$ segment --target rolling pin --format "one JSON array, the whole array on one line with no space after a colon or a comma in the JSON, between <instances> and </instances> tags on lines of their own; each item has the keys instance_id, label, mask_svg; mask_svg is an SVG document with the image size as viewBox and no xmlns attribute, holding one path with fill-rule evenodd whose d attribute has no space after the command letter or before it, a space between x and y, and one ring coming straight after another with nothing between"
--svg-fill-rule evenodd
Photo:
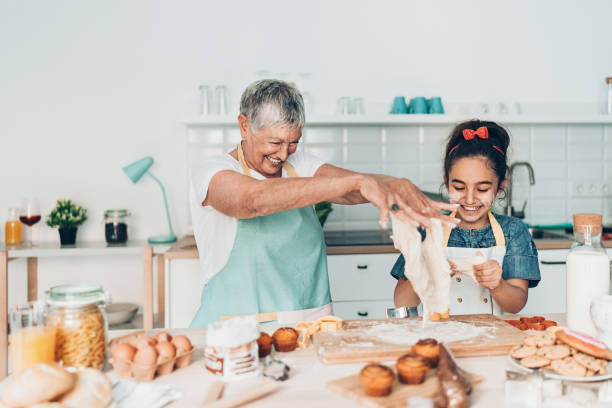
<instances>
[{"instance_id":1,"label":"rolling pin","mask_svg":"<svg viewBox=\"0 0 612 408\"><path fill-rule=\"evenodd\" d=\"M207 408L233 408L255 400L276 390L280 387L279 383L270 381L255 386L242 392L238 395L225 397L217 401L204 405Z\"/></svg>"}]
</instances>

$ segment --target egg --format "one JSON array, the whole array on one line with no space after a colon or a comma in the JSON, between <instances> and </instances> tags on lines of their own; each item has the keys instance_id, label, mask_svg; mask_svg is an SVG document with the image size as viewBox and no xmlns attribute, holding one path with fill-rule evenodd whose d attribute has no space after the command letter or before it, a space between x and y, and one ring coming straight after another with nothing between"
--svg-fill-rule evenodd
<instances>
[{"instance_id":1,"label":"egg","mask_svg":"<svg viewBox=\"0 0 612 408\"><path fill-rule=\"evenodd\" d=\"M142 347L138 348L133 361L136 365L145 366L149 366L157 364L158 353L154 346L148 345L143 345Z\"/></svg>"},{"instance_id":2,"label":"egg","mask_svg":"<svg viewBox=\"0 0 612 408\"><path fill-rule=\"evenodd\" d=\"M138 338L136 342L136 348L140 348L144 346L154 346L157 342L155 339L143 334L143 335Z\"/></svg>"},{"instance_id":3,"label":"egg","mask_svg":"<svg viewBox=\"0 0 612 408\"><path fill-rule=\"evenodd\" d=\"M168 342L159 342L155 347L159 355L158 358L158 363L162 363L174 358L176 354L176 347L172 343Z\"/></svg>"},{"instance_id":4,"label":"egg","mask_svg":"<svg viewBox=\"0 0 612 408\"><path fill-rule=\"evenodd\" d=\"M136 348L126 343L121 343L114 347L112 354L112 359L115 361L132 361L136 352Z\"/></svg>"},{"instance_id":5,"label":"egg","mask_svg":"<svg viewBox=\"0 0 612 408\"><path fill-rule=\"evenodd\" d=\"M177 335L171 341L177 349L177 354L182 354L186 352L191 351L192 347L192 345L190 341L186 336L182 335Z\"/></svg>"},{"instance_id":6,"label":"egg","mask_svg":"<svg viewBox=\"0 0 612 408\"><path fill-rule=\"evenodd\" d=\"M155 339L158 343L163 342L169 342L172 340L172 336L168 333L163 331L156 334Z\"/></svg>"}]
</instances>

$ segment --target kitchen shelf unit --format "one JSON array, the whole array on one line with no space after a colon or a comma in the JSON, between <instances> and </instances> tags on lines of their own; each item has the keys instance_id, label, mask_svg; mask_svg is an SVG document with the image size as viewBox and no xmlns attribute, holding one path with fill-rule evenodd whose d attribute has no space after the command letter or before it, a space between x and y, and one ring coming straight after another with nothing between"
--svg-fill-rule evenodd
<instances>
[{"instance_id":1,"label":"kitchen shelf unit","mask_svg":"<svg viewBox=\"0 0 612 408\"><path fill-rule=\"evenodd\" d=\"M456 115L444 114L440 115L428 114L384 114L380 115L319 115L307 116L306 127L313 126L324 126L383 125L387 126L452 124L477 117L483 120L493 121L505 124L612 124L612 115L533 115L529 114L519 115L486 115L468 114ZM226 126L237 125L237 116L227 116L211 115L207 116L192 117L179 121L184 125L192 127L203 126Z\"/></svg>"}]
</instances>

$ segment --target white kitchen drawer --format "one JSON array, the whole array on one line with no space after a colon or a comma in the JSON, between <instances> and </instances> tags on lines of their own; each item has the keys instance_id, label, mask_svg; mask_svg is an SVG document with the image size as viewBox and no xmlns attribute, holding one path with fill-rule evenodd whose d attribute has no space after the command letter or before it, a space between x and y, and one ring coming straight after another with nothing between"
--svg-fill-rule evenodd
<instances>
[{"instance_id":1,"label":"white kitchen drawer","mask_svg":"<svg viewBox=\"0 0 612 408\"><path fill-rule=\"evenodd\" d=\"M381 300L392 299L396 281L389 273L398 256L397 252L392 254L335 255L327 256L332 301L375 300Z\"/></svg>"},{"instance_id":2,"label":"white kitchen drawer","mask_svg":"<svg viewBox=\"0 0 612 408\"><path fill-rule=\"evenodd\" d=\"M394 307L392 298L391 300L367 301L333 302L332 304L334 315L335 315L345 320L364 319L369 318L386 318L386 309L389 307Z\"/></svg>"},{"instance_id":3,"label":"white kitchen drawer","mask_svg":"<svg viewBox=\"0 0 612 408\"><path fill-rule=\"evenodd\" d=\"M565 260L570 250L541 250L539 253L541 280L537 287L529 289L528 299L527 303L521 312L522 314L535 315L551 313L565 313L566 309L566 281Z\"/></svg>"}]
</instances>

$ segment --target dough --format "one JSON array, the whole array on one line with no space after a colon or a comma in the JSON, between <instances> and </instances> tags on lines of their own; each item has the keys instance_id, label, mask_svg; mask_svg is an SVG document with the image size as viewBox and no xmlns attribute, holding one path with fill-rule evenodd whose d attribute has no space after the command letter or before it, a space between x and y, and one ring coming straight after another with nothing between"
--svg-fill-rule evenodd
<instances>
[{"instance_id":1,"label":"dough","mask_svg":"<svg viewBox=\"0 0 612 408\"><path fill-rule=\"evenodd\" d=\"M432 226L426 230L426 239L421 243L421 235L415 227L398 219L391 214L393 234L392 238L396 249L400 250L405 260L405 276L411 283L422 303L424 320L438 320L442 317L448 317L450 288L451 284L450 269L444 253L443 236L443 229L439 219L431 219Z\"/></svg>"},{"instance_id":2,"label":"dough","mask_svg":"<svg viewBox=\"0 0 612 408\"><path fill-rule=\"evenodd\" d=\"M477 284L476 278L475 280L473 266L483 264L486 260L484 256L476 255L470 258L458 259L453 259L449 260L455 265L457 272L461 275L472 278Z\"/></svg>"}]
</instances>

